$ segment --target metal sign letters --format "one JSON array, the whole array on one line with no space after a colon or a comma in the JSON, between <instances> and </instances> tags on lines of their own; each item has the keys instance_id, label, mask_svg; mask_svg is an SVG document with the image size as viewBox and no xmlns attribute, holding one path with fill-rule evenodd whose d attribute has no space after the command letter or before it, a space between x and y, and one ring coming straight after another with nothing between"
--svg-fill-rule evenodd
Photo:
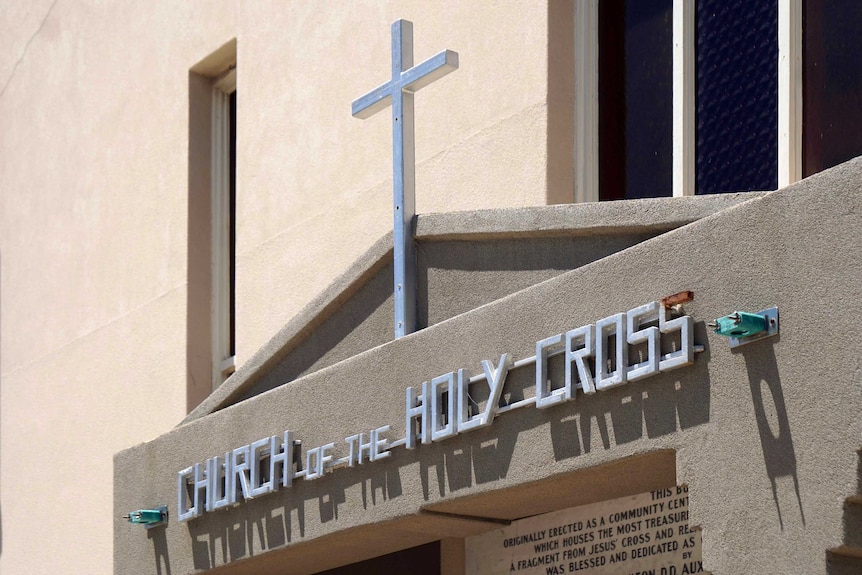
<instances>
[{"instance_id":1,"label":"metal sign letters","mask_svg":"<svg viewBox=\"0 0 862 575\"><path fill-rule=\"evenodd\" d=\"M291 486L295 479L316 480L335 467L360 465L389 457L393 448L402 446L408 449L444 440L492 424L496 416L515 409L532 405L541 409L575 400L579 388L584 395L590 395L691 364L695 353L703 348L693 343L693 318L687 315L672 318L664 304L655 301L536 342L534 356L512 362L505 352L496 363L486 360L481 361L481 371L471 376L465 368L443 374L405 390L404 437L394 440L389 439L390 425L347 436L344 440L306 449L303 457L301 445L290 431L257 440L181 470L177 473L178 519L183 521ZM535 394L518 401L501 405L506 378L509 370L535 365ZM554 383L549 377L549 358L563 355L564 377ZM487 398L483 406L471 401L470 390L473 385L487 385L487 394L473 394ZM633 364L629 358L630 348L642 351L641 361ZM662 355L662 347L674 350Z\"/></svg>"}]
</instances>

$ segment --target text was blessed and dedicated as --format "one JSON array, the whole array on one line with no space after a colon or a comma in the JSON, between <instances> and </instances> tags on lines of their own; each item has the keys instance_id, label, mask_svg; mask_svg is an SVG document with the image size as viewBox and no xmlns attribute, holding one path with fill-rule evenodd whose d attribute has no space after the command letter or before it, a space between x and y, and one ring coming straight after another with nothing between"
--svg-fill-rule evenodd
<instances>
[{"instance_id":1,"label":"text was blessed and dedicated as","mask_svg":"<svg viewBox=\"0 0 862 575\"><path fill-rule=\"evenodd\" d=\"M504 528L467 539L467 575L495 575L516 573L520 575L555 575L567 573L614 575L679 575L702 572L700 531L689 527L688 489L685 485L554 512L517 521Z\"/></svg>"}]
</instances>

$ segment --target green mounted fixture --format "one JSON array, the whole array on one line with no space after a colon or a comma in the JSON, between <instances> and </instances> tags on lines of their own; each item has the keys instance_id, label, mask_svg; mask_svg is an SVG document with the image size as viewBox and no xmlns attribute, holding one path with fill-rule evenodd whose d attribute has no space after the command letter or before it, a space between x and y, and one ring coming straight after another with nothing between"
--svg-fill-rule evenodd
<instances>
[{"instance_id":1,"label":"green mounted fixture","mask_svg":"<svg viewBox=\"0 0 862 575\"><path fill-rule=\"evenodd\" d=\"M708 327L713 328L715 334L729 338L729 343L732 348L778 334L778 308L774 307L755 313L737 311L708 323Z\"/></svg>"},{"instance_id":2,"label":"green mounted fixture","mask_svg":"<svg viewBox=\"0 0 862 575\"><path fill-rule=\"evenodd\" d=\"M132 523L145 525L149 529L167 523L168 515L167 506L163 506L153 509L144 509L133 511L122 517Z\"/></svg>"},{"instance_id":3,"label":"green mounted fixture","mask_svg":"<svg viewBox=\"0 0 862 575\"><path fill-rule=\"evenodd\" d=\"M737 311L727 316L719 318L709 325L714 328L715 333L723 336L740 338L752 336L767 330L767 322L765 316L744 312Z\"/></svg>"}]
</instances>

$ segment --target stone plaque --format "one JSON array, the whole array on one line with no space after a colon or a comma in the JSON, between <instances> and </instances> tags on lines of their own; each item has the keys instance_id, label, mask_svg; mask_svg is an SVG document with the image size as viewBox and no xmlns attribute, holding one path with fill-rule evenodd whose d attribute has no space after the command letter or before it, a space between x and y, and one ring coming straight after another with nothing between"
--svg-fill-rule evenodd
<instances>
[{"instance_id":1,"label":"stone plaque","mask_svg":"<svg viewBox=\"0 0 862 575\"><path fill-rule=\"evenodd\" d=\"M676 487L558 511L519 520L503 528L466 539L466 574L471 575L505 575L516 573L520 575L577 573L583 575L679 575L702 572L700 531L689 527L688 486Z\"/></svg>"}]
</instances>

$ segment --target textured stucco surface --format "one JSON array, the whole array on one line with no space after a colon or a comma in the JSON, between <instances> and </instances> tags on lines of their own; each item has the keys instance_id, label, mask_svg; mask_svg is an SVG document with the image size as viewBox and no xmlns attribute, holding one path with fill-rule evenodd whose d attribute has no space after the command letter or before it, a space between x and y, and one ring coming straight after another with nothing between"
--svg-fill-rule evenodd
<instances>
[{"instance_id":1,"label":"textured stucco surface","mask_svg":"<svg viewBox=\"0 0 862 575\"><path fill-rule=\"evenodd\" d=\"M159 435L183 418L185 410L186 221L189 67L237 34L237 2L228 1L162 2L12 1L0 8L0 255L0 573L84 572L105 575L112 571L112 453ZM70 521L69 506L83 512Z\"/></svg>"},{"instance_id":2,"label":"textured stucco surface","mask_svg":"<svg viewBox=\"0 0 862 575\"><path fill-rule=\"evenodd\" d=\"M414 22L414 61L418 63L447 48L460 54L460 69L415 94L417 213L500 206L510 207L545 204L547 3L539 0L517 0L493 6L452 1L430 3L394 1L347 5L312 2L257 2L242 5L239 43L238 70L241 86L239 109L239 191L238 224L244 232L238 239L238 355L242 364L392 226L391 113L387 109L363 121L350 116L350 102L389 80L391 75L390 24L399 17Z\"/></svg>"},{"instance_id":3,"label":"textured stucco surface","mask_svg":"<svg viewBox=\"0 0 862 575\"><path fill-rule=\"evenodd\" d=\"M387 460L353 469L343 469L226 511L171 525L153 535L115 519L116 573L156 573L168 563L175 574L226 564L225 572L268 572L282 561L295 561L301 574L312 556L355 558L375 542L385 549L487 528L475 520L455 525L449 516L425 525L425 509L445 509L481 496L489 506L510 489L638 456L675 451L676 480L690 485L692 523L703 527L705 568L716 573L824 573L824 550L842 541L842 499L857 490L857 450L862 432L859 353L852 343L861 336L856 312L862 291L859 239L862 226L862 161L855 160L781 191L761 196L364 353L177 428L155 440L115 456L115 512L163 502L176 505L176 471L220 452L290 428L309 448L390 423L393 439L404 435L404 389L461 366L476 374L483 358L495 360L505 351L517 358L532 356L536 341L681 290L696 292L685 311L695 318L695 340L706 347L691 366L545 410L526 408L499 416L492 426L413 451L397 448ZM754 311L775 305L781 309L781 335L732 352L722 338L708 334L704 322L737 309ZM532 393L532 368L511 372L507 401ZM551 365L558 378L562 365Z\"/></svg>"},{"instance_id":4,"label":"textured stucco surface","mask_svg":"<svg viewBox=\"0 0 862 575\"><path fill-rule=\"evenodd\" d=\"M419 215L416 221L418 264L417 314L419 327L426 327L636 244L636 243L758 196L751 193L683 198L669 198L599 204L579 204ZM240 367L239 371L187 416L188 422L243 398L247 398L392 340L392 232L380 239Z\"/></svg>"},{"instance_id":5,"label":"textured stucco surface","mask_svg":"<svg viewBox=\"0 0 862 575\"><path fill-rule=\"evenodd\" d=\"M167 432L187 415L187 398L209 393L209 340L208 295L196 289L209 269L209 229L191 221L209 218L208 204L194 201L209 191L208 100L213 80L231 61L212 55L234 42L238 92L237 157L237 352L240 366L391 229L391 126L388 112L363 121L350 117L351 101L386 81L390 74L390 24L399 17L414 21L416 63L446 48L460 52L462 68L416 95L418 210L432 211L546 204L547 1L511 0L495 3L354 0L350 2L197 0L177 1L6 0L0 10L0 330L0 572L62 573L74 565L98 575L112 572L111 455L117 451ZM72 525L61 510L70 504L87 508ZM37 480L48 467L63 476L47 486Z\"/></svg>"}]
</instances>

